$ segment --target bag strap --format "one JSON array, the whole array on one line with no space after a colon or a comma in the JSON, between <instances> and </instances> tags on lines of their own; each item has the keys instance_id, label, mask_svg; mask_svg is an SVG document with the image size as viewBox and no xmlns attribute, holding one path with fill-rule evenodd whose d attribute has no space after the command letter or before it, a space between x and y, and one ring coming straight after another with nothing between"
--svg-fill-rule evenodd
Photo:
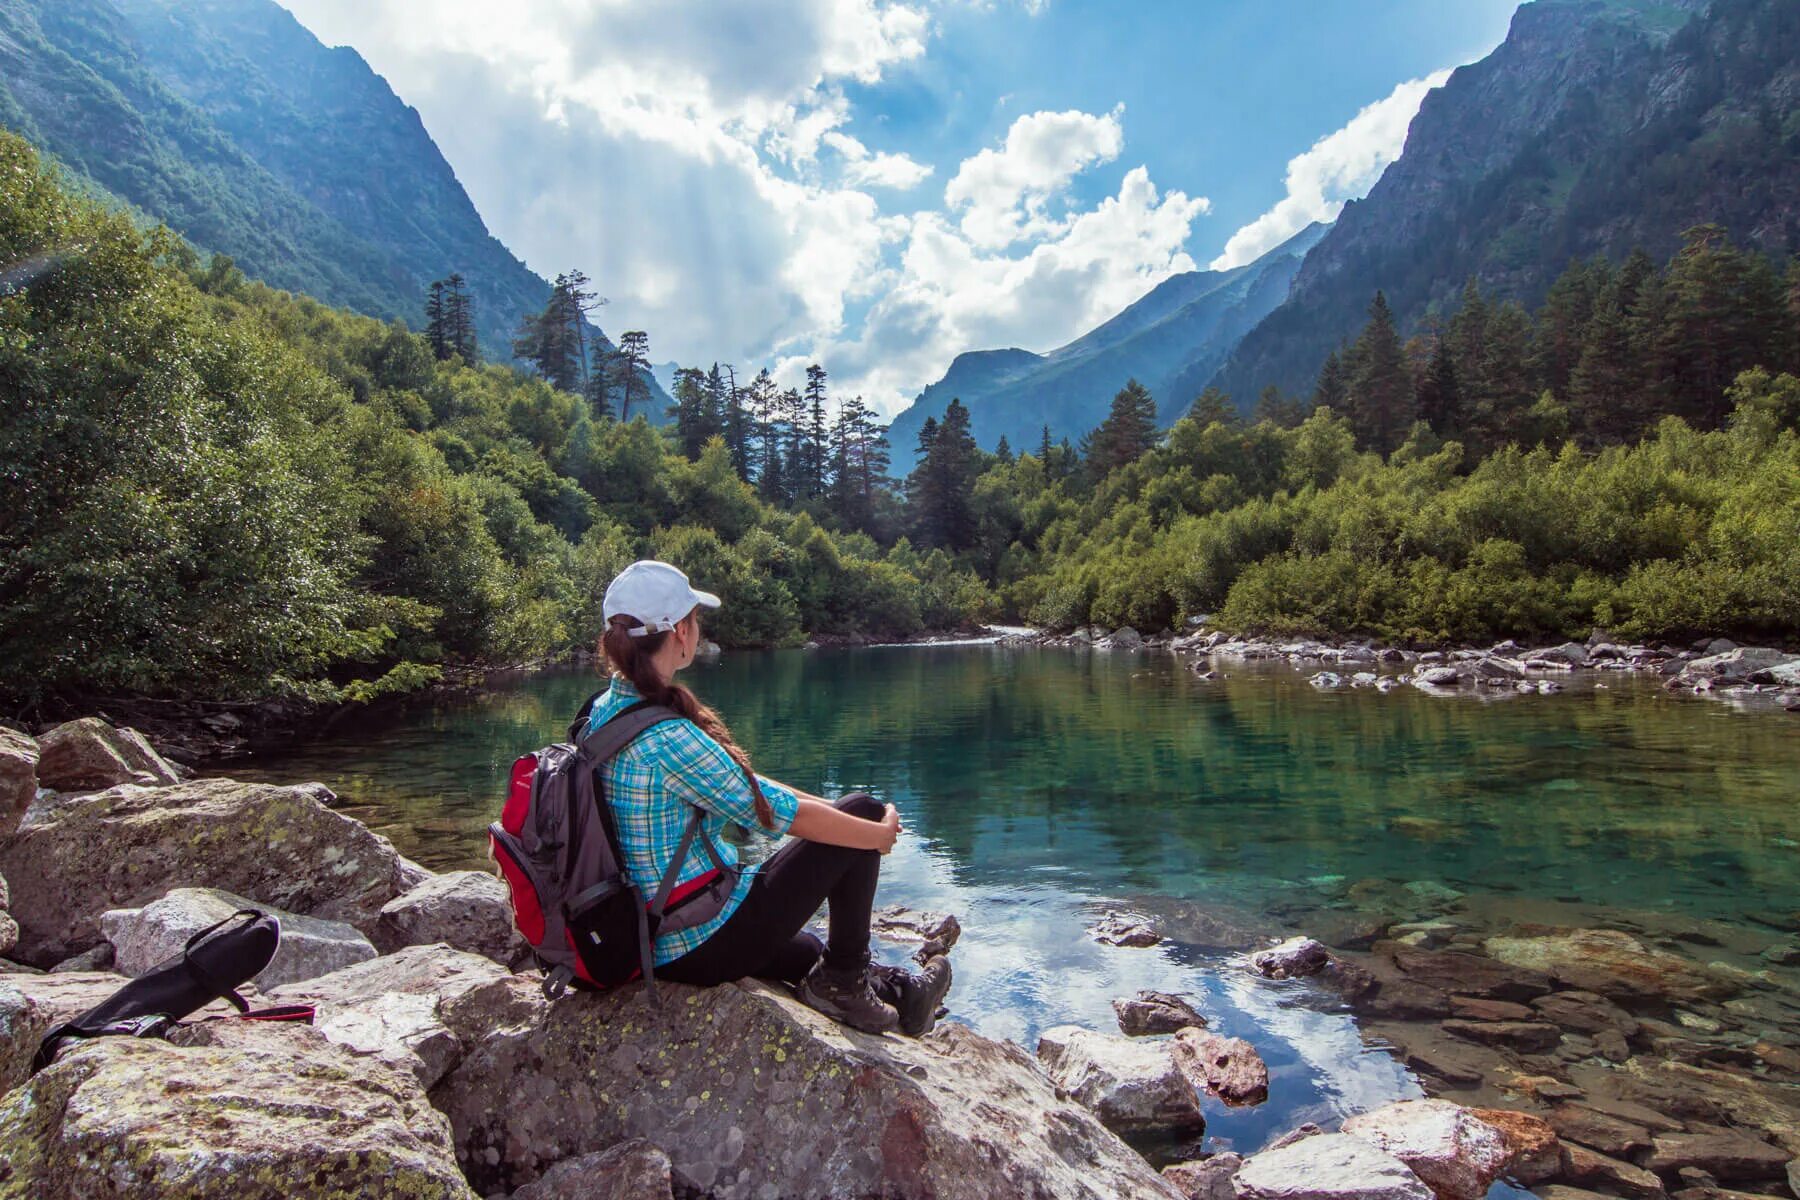
<instances>
[{"instance_id":1,"label":"bag strap","mask_svg":"<svg viewBox=\"0 0 1800 1200\"><path fill-rule=\"evenodd\" d=\"M593 709L608 690L604 688L593 693L584 701L567 730L567 741L577 744L584 739L586 727L589 723Z\"/></svg>"},{"instance_id":2,"label":"bag strap","mask_svg":"<svg viewBox=\"0 0 1800 1200\"><path fill-rule=\"evenodd\" d=\"M578 743L582 752L589 757L595 767L599 767L618 755L628 744L652 726L666 721L683 719L680 714L665 706L646 700L641 700L620 711Z\"/></svg>"},{"instance_id":3,"label":"bag strap","mask_svg":"<svg viewBox=\"0 0 1800 1200\"><path fill-rule=\"evenodd\" d=\"M250 1006L234 986L223 983L203 968L192 956L192 951L197 944L225 926L246 917L250 923L261 919L266 915L260 910L246 908L239 910L227 918L193 934L184 945L182 952L184 969L199 982L218 996L228 1001L242 1014L250 1013Z\"/></svg>"}]
</instances>

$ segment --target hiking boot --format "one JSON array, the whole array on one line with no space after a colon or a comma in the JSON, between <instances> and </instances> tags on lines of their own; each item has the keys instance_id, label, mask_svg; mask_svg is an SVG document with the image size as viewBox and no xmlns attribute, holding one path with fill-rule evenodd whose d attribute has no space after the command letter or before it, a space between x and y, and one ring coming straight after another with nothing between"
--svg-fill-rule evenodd
<instances>
[{"instance_id":1,"label":"hiking boot","mask_svg":"<svg viewBox=\"0 0 1800 1200\"><path fill-rule=\"evenodd\" d=\"M804 1004L853 1028L869 1033L879 1034L894 1031L900 1022L894 1007L878 998L872 987L874 968L865 965L852 968L831 968L821 961L802 981L798 989L798 997Z\"/></svg>"},{"instance_id":2,"label":"hiking boot","mask_svg":"<svg viewBox=\"0 0 1800 1200\"><path fill-rule=\"evenodd\" d=\"M926 960L922 969L916 972L904 968L879 965L872 968L877 977L875 988L878 997L894 1006L899 1017L899 1032L906 1036L919 1037L929 1032L942 1012L941 1004L951 985L952 973L948 957L934 956Z\"/></svg>"}]
</instances>

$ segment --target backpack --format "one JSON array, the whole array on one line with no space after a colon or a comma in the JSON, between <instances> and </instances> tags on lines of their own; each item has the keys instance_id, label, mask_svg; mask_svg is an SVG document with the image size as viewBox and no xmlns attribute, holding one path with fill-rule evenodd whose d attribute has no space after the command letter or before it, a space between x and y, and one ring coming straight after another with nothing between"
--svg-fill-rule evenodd
<instances>
[{"instance_id":1,"label":"backpack","mask_svg":"<svg viewBox=\"0 0 1800 1200\"><path fill-rule=\"evenodd\" d=\"M126 984L96 1007L50 1030L42 1040L30 1065L32 1074L50 1065L66 1041L104 1036L163 1037L182 1018L218 998L228 999L245 1019L312 1022L315 1009L309 1005L288 1005L252 1011L235 989L265 970L278 948L280 933L278 920L256 909L246 909L193 935L182 950Z\"/></svg>"},{"instance_id":2,"label":"backpack","mask_svg":"<svg viewBox=\"0 0 1800 1200\"><path fill-rule=\"evenodd\" d=\"M656 935L703 924L720 914L738 879L737 869L726 864L702 825L706 812L695 805L679 845L653 896L647 899L626 873L615 819L604 795L600 769L652 726L682 717L673 710L644 700L629 706L589 735L584 729L597 692L569 728L569 742L547 745L514 761L500 820L489 825L491 852L509 889L515 927L531 946L545 975L544 994L554 1001L570 987L598 991L642 978L654 1001L653 948ZM676 879L696 841L713 864L712 869L676 888Z\"/></svg>"}]
</instances>

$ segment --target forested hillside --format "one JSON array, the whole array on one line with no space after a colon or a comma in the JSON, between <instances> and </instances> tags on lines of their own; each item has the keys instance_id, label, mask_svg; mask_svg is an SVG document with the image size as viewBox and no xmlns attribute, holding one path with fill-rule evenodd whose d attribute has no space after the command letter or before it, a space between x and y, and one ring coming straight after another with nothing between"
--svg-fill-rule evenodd
<instances>
[{"instance_id":1,"label":"forested hillside","mask_svg":"<svg viewBox=\"0 0 1800 1200\"><path fill-rule=\"evenodd\" d=\"M0 681L12 703L113 691L212 696L281 693L352 700L429 681L444 662L522 662L596 641L605 582L632 558L653 553L684 563L727 603L707 632L727 645L790 644L806 633L897 636L964 623L985 609L986 588L947 556L822 528L812 515L772 508L741 478L727 444L704 433L712 412L692 395L680 428L692 449L644 422L595 415L590 401L508 367L437 358L428 337L252 283L223 257L205 261L166 229L144 233L124 216L73 196L22 140L0 133L0 262L13 264L0 289ZM818 481L829 465L792 451L794 491L768 489L817 512L853 507ZM837 457L834 485L858 493L869 479ZM778 463L783 445L821 445L784 426L769 444Z\"/></svg>"},{"instance_id":2,"label":"forested hillside","mask_svg":"<svg viewBox=\"0 0 1800 1200\"><path fill-rule=\"evenodd\" d=\"M1409 131L1405 151L1363 200L1350 204L1298 272L1290 298L1244 339L1213 383L1246 400L1271 384L1291 393L1306 388L1328 353L1360 327L1371 294L1381 289L1403 334L1450 307L1470 277L1493 296L1536 307L1571 259L1603 255L1617 263L1639 249L1660 261L1677 251L1685 228L1716 223L1739 243L1782 257L1800 248L1800 6L1781 0L1535 0L1519 8L1506 41L1484 60L1461 68L1426 98Z\"/></svg>"}]
</instances>

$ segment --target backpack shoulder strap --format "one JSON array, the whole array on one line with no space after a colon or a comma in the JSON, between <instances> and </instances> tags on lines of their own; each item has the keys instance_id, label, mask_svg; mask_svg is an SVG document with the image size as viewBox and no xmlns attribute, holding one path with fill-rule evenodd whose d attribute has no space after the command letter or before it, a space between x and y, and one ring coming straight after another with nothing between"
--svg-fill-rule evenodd
<instances>
[{"instance_id":1,"label":"backpack shoulder strap","mask_svg":"<svg viewBox=\"0 0 1800 1200\"><path fill-rule=\"evenodd\" d=\"M593 709L607 693L608 688L603 688L591 694L583 703L568 727L566 741L573 743L578 743L583 740Z\"/></svg>"},{"instance_id":2,"label":"backpack shoulder strap","mask_svg":"<svg viewBox=\"0 0 1800 1200\"><path fill-rule=\"evenodd\" d=\"M619 753L632 741L652 726L668 721L683 719L673 709L647 701L641 701L621 711L579 742L580 748L596 767L609 761Z\"/></svg>"}]
</instances>

